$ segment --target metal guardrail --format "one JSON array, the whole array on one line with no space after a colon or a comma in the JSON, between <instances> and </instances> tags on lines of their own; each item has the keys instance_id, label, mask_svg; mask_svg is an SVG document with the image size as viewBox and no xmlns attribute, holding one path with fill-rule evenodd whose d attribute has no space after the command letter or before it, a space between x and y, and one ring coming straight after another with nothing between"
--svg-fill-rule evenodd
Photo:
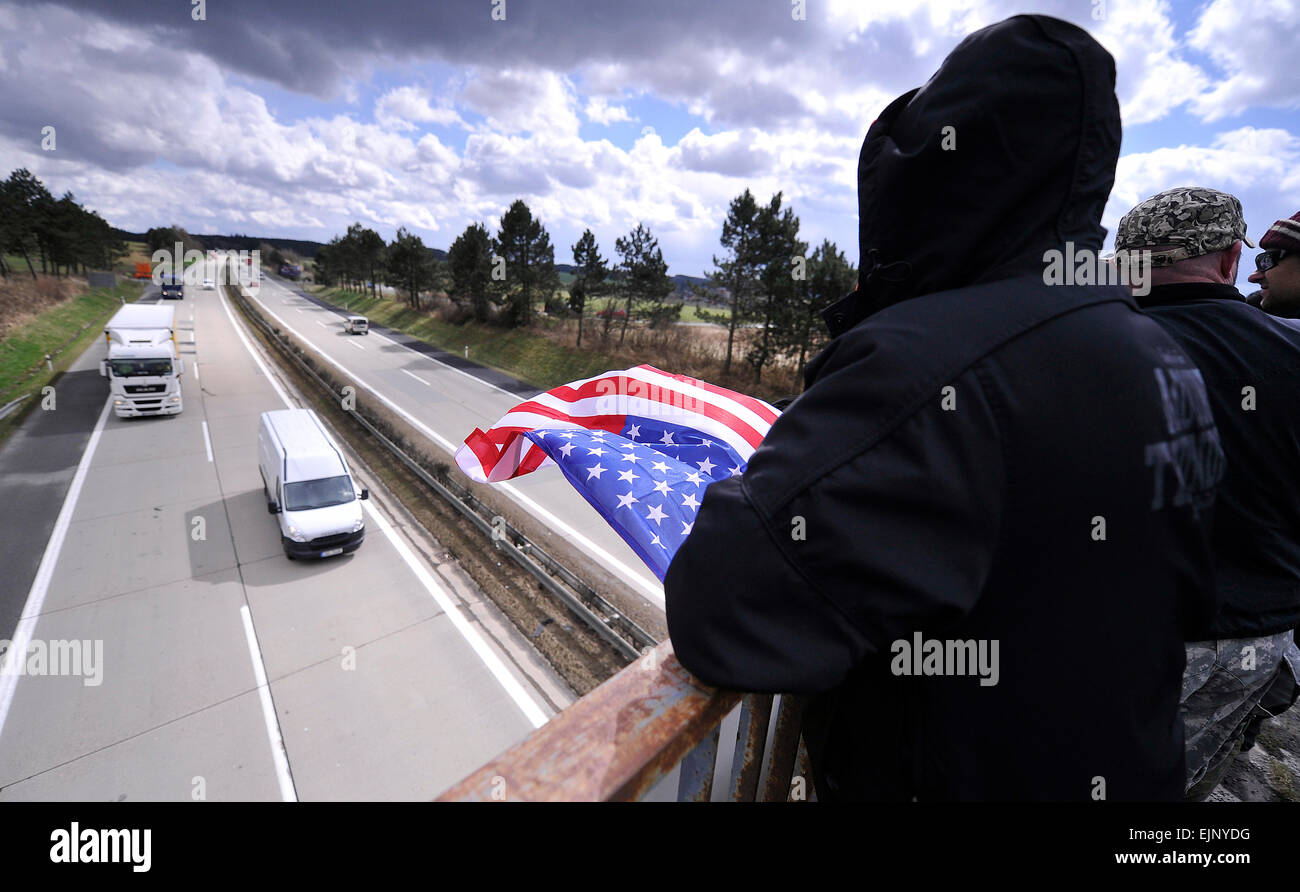
<instances>
[{"instance_id":1,"label":"metal guardrail","mask_svg":"<svg viewBox=\"0 0 1300 892\"><path fill-rule=\"evenodd\" d=\"M772 730L773 696L722 691L702 685L676 660L670 641L665 641L636 663L630 665L527 737L443 793L437 801L631 801L641 799L680 765L677 801L707 801L712 797L722 720L740 705L738 726L726 796L733 801L783 801L813 798L811 774L799 731L803 699L782 695Z\"/></svg>"},{"instance_id":2,"label":"metal guardrail","mask_svg":"<svg viewBox=\"0 0 1300 892\"><path fill-rule=\"evenodd\" d=\"M553 596L628 660L635 660L643 656L643 650L657 644L656 639L616 608L565 566L467 491L448 480L440 480L356 409L347 407L341 393L336 392L330 383L291 349L281 350L298 368L340 403L341 408L374 437L399 461L492 541L494 548L504 553L534 577ZM248 301L242 286L234 282L229 290L246 317L252 321L275 343L287 348L290 344Z\"/></svg>"}]
</instances>

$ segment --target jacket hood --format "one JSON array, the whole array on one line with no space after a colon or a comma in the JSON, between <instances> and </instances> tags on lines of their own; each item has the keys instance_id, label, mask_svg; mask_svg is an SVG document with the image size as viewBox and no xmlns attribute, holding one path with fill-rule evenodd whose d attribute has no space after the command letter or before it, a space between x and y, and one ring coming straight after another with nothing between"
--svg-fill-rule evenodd
<instances>
[{"instance_id":1,"label":"jacket hood","mask_svg":"<svg viewBox=\"0 0 1300 892\"><path fill-rule=\"evenodd\" d=\"M1121 136L1113 58L1089 34L1072 24L1046 16L1024 14L983 29L962 40L926 84L895 99L868 129L859 160L860 272L858 290L826 310L825 319L834 337L878 310L911 297L1043 270L1043 252L1074 241L1075 249L1101 250L1106 231L1099 222L1113 183Z\"/></svg>"}]
</instances>

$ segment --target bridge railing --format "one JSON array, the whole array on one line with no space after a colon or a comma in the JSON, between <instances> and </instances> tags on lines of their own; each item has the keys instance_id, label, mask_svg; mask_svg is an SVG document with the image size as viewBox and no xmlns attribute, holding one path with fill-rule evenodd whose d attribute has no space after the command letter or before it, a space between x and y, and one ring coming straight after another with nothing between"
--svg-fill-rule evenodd
<instances>
[{"instance_id":1,"label":"bridge railing","mask_svg":"<svg viewBox=\"0 0 1300 892\"><path fill-rule=\"evenodd\" d=\"M811 774L799 733L803 702L800 698L723 691L702 685L676 660L670 641L666 640L526 738L443 793L438 801L632 801L641 799L678 769L677 801L709 801L713 797L717 764L729 765L725 798L735 801L777 801L812 798ZM735 736L719 759L720 727L739 706Z\"/></svg>"}]
</instances>

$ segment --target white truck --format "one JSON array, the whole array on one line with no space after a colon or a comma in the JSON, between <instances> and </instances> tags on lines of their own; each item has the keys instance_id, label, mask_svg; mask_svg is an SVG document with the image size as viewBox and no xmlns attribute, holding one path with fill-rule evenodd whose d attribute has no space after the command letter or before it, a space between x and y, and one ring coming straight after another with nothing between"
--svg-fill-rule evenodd
<instances>
[{"instance_id":1,"label":"white truck","mask_svg":"<svg viewBox=\"0 0 1300 892\"><path fill-rule=\"evenodd\" d=\"M100 374L108 378L115 414L119 417L139 417L153 415L173 415L182 412L181 377L184 369L175 340L174 308L170 306L138 304L122 306L104 328L108 354L100 365Z\"/></svg>"}]
</instances>

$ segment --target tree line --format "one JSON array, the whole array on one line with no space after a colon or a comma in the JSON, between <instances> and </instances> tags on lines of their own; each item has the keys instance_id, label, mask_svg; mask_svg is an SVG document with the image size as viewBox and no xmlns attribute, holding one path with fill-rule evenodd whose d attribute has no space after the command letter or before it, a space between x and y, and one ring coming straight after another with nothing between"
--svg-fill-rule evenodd
<instances>
[{"instance_id":1,"label":"tree line","mask_svg":"<svg viewBox=\"0 0 1300 892\"><path fill-rule=\"evenodd\" d=\"M70 191L56 200L44 184L28 170L24 168L15 170L0 185L0 276L7 277L14 272L6 255L21 257L33 279L37 279L37 261L41 273L58 277L94 269L109 270L116 261L128 253L127 247L102 217L80 205Z\"/></svg>"},{"instance_id":2,"label":"tree line","mask_svg":"<svg viewBox=\"0 0 1300 892\"><path fill-rule=\"evenodd\" d=\"M403 227L391 242L357 222L320 249L315 260L315 280L326 285L337 284L376 295L380 281L397 286L413 308L421 308L426 297L445 293L466 319L515 327L531 325L539 302L547 315L577 318L579 348L593 307L603 299L603 310L597 315L603 339L623 344L630 324L636 322L662 329L678 321L683 304L669 300L675 289L656 236L642 223L615 241L615 257L605 258L590 228L570 247L575 272L564 303L560 301L561 284L550 234L523 200L515 200L500 219L495 237L482 222L469 225L453 242L444 258ZM699 296L727 305L728 341L723 373L729 375L739 352L738 329L748 328L743 357L758 384L764 369L780 358L795 363L799 371L822 341L819 312L854 287L857 272L834 243L825 239L811 254L799 235L800 221L779 193L761 205L748 189L732 201L721 231L722 255L712 258L715 266Z\"/></svg>"}]
</instances>

